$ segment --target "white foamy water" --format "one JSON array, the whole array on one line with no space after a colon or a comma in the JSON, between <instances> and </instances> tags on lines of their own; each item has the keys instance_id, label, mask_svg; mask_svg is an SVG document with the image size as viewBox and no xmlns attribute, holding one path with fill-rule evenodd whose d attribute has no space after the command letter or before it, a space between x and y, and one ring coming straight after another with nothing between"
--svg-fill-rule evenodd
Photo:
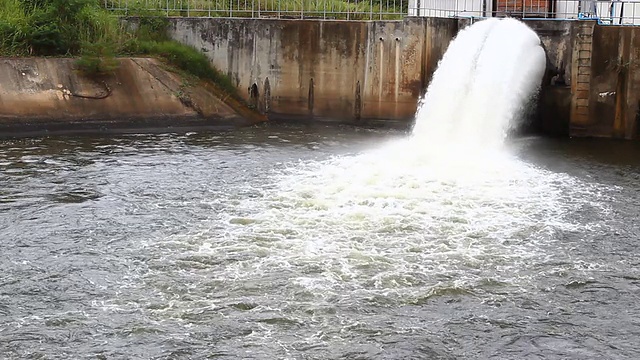
<instances>
[{"instance_id":1,"label":"white foamy water","mask_svg":"<svg viewBox=\"0 0 640 360\"><path fill-rule=\"evenodd\" d=\"M482 158L482 162L456 161L442 162L440 158L410 154L415 150L411 141L392 142L377 150L351 157L339 157L329 161L300 163L278 176L277 191L267 191L259 198L238 200L238 213L228 214L225 221L232 224L222 242L238 252L261 255L227 267L224 272L240 284L277 278L286 273L295 292L306 290L318 297L337 296L390 296L396 301L411 301L424 296L438 287L472 289L486 281L495 281L520 286L529 282L531 264L546 258L548 245L553 243L558 231L571 230L575 226L564 221L564 216L580 206L571 199L590 191L568 176L537 169L506 154L498 154ZM216 243L201 250L220 254L220 239L216 238Z\"/></svg>"},{"instance_id":2,"label":"white foamy water","mask_svg":"<svg viewBox=\"0 0 640 360\"><path fill-rule=\"evenodd\" d=\"M359 155L337 157L326 161L293 163L287 170L274 172L274 182L260 191L261 196L248 199L241 196L228 200L236 209L221 215L221 220L229 225L223 237L202 246L201 253L222 256L231 254L244 260L225 266L224 278L243 286L288 277L287 287L292 294L310 293L313 297L344 296L381 296L410 301L426 296L440 287L472 289L482 282L495 281L513 284L527 282L523 271L536 259L545 259L545 244L552 243L557 232L574 226L565 222L564 215L580 206L570 200L586 189L567 176L538 169L515 158L500 148L508 131L517 122L519 112L539 85L544 67L544 54L536 34L518 21L490 19L476 24L461 32L444 56L418 112L413 135L405 139L392 141Z\"/></svg>"},{"instance_id":3,"label":"white foamy water","mask_svg":"<svg viewBox=\"0 0 640 360\"><path fill-rule=\"evenodd\" d=\"M524 64L541 52L530 32L511 20L490 20L462 32L445 57L420 110L414 134L359 151L364 140L380 139L382 134L342 128L322 128L319 133L277 126L201 136L161 135L95 139L47 138L0 144L1 181L7 185L0 196L3 251L0 314L0 353L11 359L40 358L401 359L449 359L526 358L534 354L548 358L637 358L638 279L637 240L640 228L636 225L639 171L627 165L599 164L568 156L574 150L590 158L593 149L531 149L529 141L545 147L554 142L518 138L506 147L522 147L522 155L556 169L566 169L581 178L537 167L513 155L502 146L506 132L518 119L518 111L538 82L533 67L503 72L512 61ZM511 56L504 63L488 61L499 53ZM491 98L483 106L484 89L493 89ZM510 33L508 42L497 41Z\"/></svg>"},{"instance_id":4,"label":"white foamy water","mask_svg":"<svg viewBox=\"0 0 640 360\"><path fill-rule=\"evenodd\" d=\"M198 272L186 272L215 291L214 305L205 301L206 306L235 306L254 308L254 315L310 324L310 328L331 329L337 318L321 310L349 307L418 304L438 296L474 295L491 302L507 301L510 296L526 292L545 275L531 269L545 263L564 263L565 256L557 253L557 238L580 227L569 220L570 215L589 202L597 201L597 189L569 176L541 169L518 159L501 147L510 126L517 122L519 110L537 88L541 75L535 58L543 54L534 33L513 20L487 20L463 31L447 52L421 105L413 135L376 145L375 149L318 161L291 162L273 169L263 182L248 181L211 199L211 208L224 209L197 232L169 237L166 242L153 241L152 247L161 254L177 253L177 264L200 264ZM172 301L172 309L159 311L166 317L168 311L178 317L191 312L193 298ZM528 74L505 67L513 61L524 64ZM326 344L328 340L311 337L304 342ZM494 63L497 53L508 57ZM514 38L506 43L505 32ZM151 278L158 278L157 272L150 272Z\"/></svg>"},{"instance_id":5,"label":"white foamy water","mask_svg":"<svg viewBox=\"0 0 640 360\"><path fill-rule=\"evenodd\" d=\"M546 57L537 35L524 24L514 19L497 19L493 18L475 24L461 31L448 48L435 73L427 92L420 105L413 134L426 146L433 148L459 146L463 147L463 151L477 151L501 146L508 132L516 126L523 109L540 84L546 63Z\"/></svg>"}]
</instances>

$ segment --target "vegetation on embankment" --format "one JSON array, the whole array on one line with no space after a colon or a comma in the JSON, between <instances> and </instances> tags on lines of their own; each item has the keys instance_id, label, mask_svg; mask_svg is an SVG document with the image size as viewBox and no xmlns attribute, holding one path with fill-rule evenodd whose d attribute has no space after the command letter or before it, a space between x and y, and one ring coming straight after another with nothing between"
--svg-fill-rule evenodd
<instances>
[{"instance_id":1,"label":"vegetation on embankment","mask_svg":"<svg viewBox=\"0 0 640 360\"><path fill-rule=\"evenodd\" d=\"M185 16L234 17L300 17L307 18L320 17L324 18L361 20L370 19L398 19L408 12L408 1L392 0L260 0L240 1L218 0L129 0L126 4L121 0L106 0L105 5L109 8L123 15L134 15L138 9L161 9L166 16Z\"/></svg>"},{"instance_id":2,"label":"vegetation on embankment","mask_svg":"<svg viewBox=\"0 0 640 360\"><path fill-rule=\"evenodd\" d=\"M213 81L225 92L235 97L239 97L235 88L228 78L212 67L206 56L196 49L170 40L167 34L168 20L163 14L149 11L143 8L130 7L130 15L137 15L136 24L127 24L106 10L100 0L0 0L0 56L78 56L77 67L89 76L102 76L113 72L118 65L117 56L127 56L146 55L160 57L175 67L200 78Z\"/></svg>"}]
</instances>

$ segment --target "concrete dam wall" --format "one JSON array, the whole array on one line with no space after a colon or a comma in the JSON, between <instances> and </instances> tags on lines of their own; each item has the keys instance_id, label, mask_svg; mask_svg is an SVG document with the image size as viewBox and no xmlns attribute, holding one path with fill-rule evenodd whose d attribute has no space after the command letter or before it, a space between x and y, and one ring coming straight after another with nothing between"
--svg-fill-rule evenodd
<instances>
[{"instance_id":1,"label":"concrete dam wall","mask_svg":"<svg viewBox=\"0 0 640 360\"><path fill-rule=\"evenodd\" d=\"M440 58L455 35L473 20L446 18L408 18L401 21L349 21L209 18L171 18L171 34L174 39L204 51L215 66L228 74L245 98L272 119L329 120L344 122L408 126L412 122L420 97L425 90ZM526 24L539 34L547 54L547 70L541 91L538 127L546 133L561 135L637 138L640 74L637 70L640 59L638 34L640 29L633 27L599 26L594 21L567 21L525 20Z\"/></svg>"},{"instance_id":2,"label":"concrete dam wall","mask_svg":"<svg viewBox=\"0 0 640 360\"><path fill-rule=\"evenodd\" d=\"M208 55L214 65L229 75L244 95L272 118L328 119L342 121L380 120L384 121L408 122L415 113L417 101L437 63L458 28L458 23L441 19L408 18L404 21L341 21L199 18L173 19L172 36L177 40L203 50Z\"/></svg>"}]
</instances>

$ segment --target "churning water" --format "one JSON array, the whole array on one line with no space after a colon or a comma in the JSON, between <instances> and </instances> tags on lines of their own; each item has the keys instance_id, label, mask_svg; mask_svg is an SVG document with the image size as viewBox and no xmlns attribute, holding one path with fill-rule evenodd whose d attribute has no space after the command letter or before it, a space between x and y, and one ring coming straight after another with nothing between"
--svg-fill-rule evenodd
<instances>
[{"instance_id":1,"label":"churning water","mask_svg":"<svg viewBox=\"0 0 640 360\"><path fill-rule=\"evenodd\" d=\"M537 34L522 23L514 19L500 19L492 18L472 25L462 30L449 46L434 75L427 92L420 105L413 134L428 145L449 147L453 145L467 147L471 151L502 146L505 137L518 123L519 118L532 96L540 85L546 64L546 57Z\"/></svg>"},{"instance_id":2,"label":"churning water","mask_svg":"<svg viewBox=\"0 0 640 360\"><path fill-rule=\"evenodd\" d=\"M412 134L344 128L267 126L219 134L199 134L6 140L0 144L0 358L193 359L438 359L637 358L640 353L639 251L640 148L618 144L579 143L523 138L504 143L505 135L529 93L535 90L540 50L531 32L512 21L484 21L459 34L435 76ZM522 41L513 45L528 56L509 48L498 51L530 69L524 75L484 53L496 50L506 31ZM462 61L461 67L450 68L449 61Z\"/></svg>"}]
</instances>

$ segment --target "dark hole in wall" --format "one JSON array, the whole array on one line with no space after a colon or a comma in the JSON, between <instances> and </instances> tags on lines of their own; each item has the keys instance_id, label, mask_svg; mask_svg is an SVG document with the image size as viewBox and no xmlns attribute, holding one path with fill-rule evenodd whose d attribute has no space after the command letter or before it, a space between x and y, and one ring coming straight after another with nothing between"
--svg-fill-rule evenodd
<instances>
[{"instance_id":1,"label":"dark hole in wall","mask_svg":"<svg viewBox=\"0 0 640 360\"><path fill-rule=\"evenodd\" d=\"M259 92L257 84L254 83L249 89L249 104L256 109L259 103Z\"/></svg>"},{"instance_id":2,"label":"dark hole in wall","mask_svg":"<svg viewBox=\"0 0 640 360\"><path fill-rule=\"evenodd\" d=\"M562 59L556 64L549 56L549 52L545 45L541 43L546 55L546 68L538 91L534 97L530 99L523 112L521 125L517 132L520 134L542 134L550 136L567 136L569 133L569 122L571 106L571 89L566 78L566 67Z\"/></svg>"},{"instance_id":3,"label":"dark hole in wall","mask_svg":"<svg viewBox=\"0 0 640 360\"><path fill-rule=\"evenodd\" d=\"M635 125L634 123L635 131L635 137L636 139L640 138L640 98L637 103L637 109L635 119Z\"/></svg>"},{"instance_id":4,"label":"dark hole in wall","mask_svg":"<svg viewBox=\"0 0 640 360\"><path fill-rule=\"evenodd\" d=\"M271 92L269 80L268 76L265 80L264 84L263 99L263 106L262 111L265 113L269 113L271 106Z\"/></svg>"},{"instance_id":5,"label":"dark hole in wall","mask_svg":"<svg viewBox=\"0 0 640 360\"><path fill-rule=\"evenodd\" d=\"M309 83L308 98L308 110L311 115L313 114L314 106L314 80L315 79L311 78Z\"/></svg>"}]
</instances>

